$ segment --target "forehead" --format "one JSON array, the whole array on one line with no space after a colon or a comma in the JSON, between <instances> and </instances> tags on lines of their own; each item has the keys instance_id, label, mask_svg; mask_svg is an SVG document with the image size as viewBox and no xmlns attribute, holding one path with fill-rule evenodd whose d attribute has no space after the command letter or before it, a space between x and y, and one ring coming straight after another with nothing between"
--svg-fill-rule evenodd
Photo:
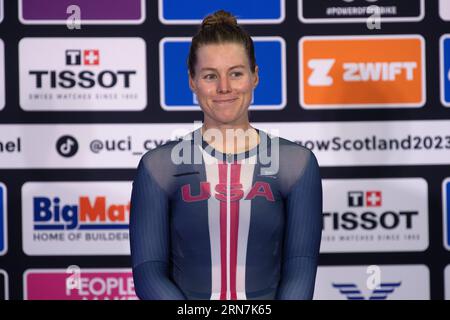
<instances>
[{"instance_id":1,"label":"forehead","mask_svg":"<svg viewBox=\"0 0 450 320\"><path fill-rule=\"evenodd\" d=\"M242 44L234 43L222 43L220 44L210 44L204 45L198 48L197 53L197 68L220 68L229 66L240 65L248 66L249 64L248 58L244 47Z\"/></svg>"}]
</instances>

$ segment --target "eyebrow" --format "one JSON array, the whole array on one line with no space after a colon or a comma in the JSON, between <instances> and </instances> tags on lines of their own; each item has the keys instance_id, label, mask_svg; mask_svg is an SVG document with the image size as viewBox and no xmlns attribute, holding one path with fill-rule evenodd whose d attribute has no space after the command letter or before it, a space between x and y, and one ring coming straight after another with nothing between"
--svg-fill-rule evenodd
<instances>
[{"instance_id":1,"label":"eyebrow","mask_svg":"<svg viewBox=\"0 0 450 320\"><path fill-rule=\"evenodd\" d=\"M199 71L203 72L201 71L217 71L217 69L208 67L204 68L203 68ZM230 70L238 68L245 68L245 66L243 65L236 65L231 67L227 70Z\"/></svg>"}]
</instances>

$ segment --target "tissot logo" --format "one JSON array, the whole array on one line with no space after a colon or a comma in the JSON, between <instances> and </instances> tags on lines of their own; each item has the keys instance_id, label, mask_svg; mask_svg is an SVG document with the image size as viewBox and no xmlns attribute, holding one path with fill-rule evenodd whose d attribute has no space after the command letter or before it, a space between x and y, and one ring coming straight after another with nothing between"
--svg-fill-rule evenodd
<instances>
[{"instance_id":1,"label":"tissot logo","mask_svg":"<svg viewBox=\"0 0 450 320\"><path fill-rule=\"evenodd\" d=\"M374 11L370 10L370 6L377 6L377 10L381 18L381 22L408 22L419 21L423 19L425 10L425 0L408 0L407 2L399 0L395 1L389 0L298 0L298 12L300 20L305 23L338 23L359 22L363 23L367 22L367 18L370 18Z\"/></svg>"},{"instance_id":2,"label":"tissot logo","mask_svg":"<svg viewBox=\"0 0 450 320\"><path fill-rule=\"evenodd\" d=\"M98 110L142 110L146 105L147 100L146 91L146 63L145 42L139 38L78 38L74 39L58 38L24 38L19 43L20 73L20 99L21 107L26 110L46 110L50 111L79 110L89 111Z\"/></svg>"},{"instance_id":3,"label":"tissot logo","mask_svg":"<svg viewBox=\"0 0 450 320\"><path fill-rule=\"evenodd\" d=\"M321 252L355 252L396 251L418 251L425 250L428 245L428 224L427 185L425 180L413 178L409 179L365 179L343 180L323 180L324 196L323 229L322 235Z\"/></svg>"},{"instance_id":4,"label":"tissot logo","mask_svg":"<svg viewBox=\"0 0 450 320\"><path fill-rule=\"evenodd\" d=\"M300 103L302 107L309 109L340 108L344 109L351 108L422 107L425 103L425 45L424 40L421 36L409 35L399 36L342 36L320 37L303 37L299 42L300 62Z\"/></svg>"},{"instance_id":5,"label":"tissot logo","mask_svg":"<svg viewBox=\"0 0 450 320\"><path fill-rule=\"evenodd\" d=\"M90 50L66 50L66 65L99 65L100 63L100 57L99 50L92 49Z\"/></svg>"},{"instance_id":6,"label":"tissot logo","mask_svg":"<svg viewBox=\"0 0 450 320\"><path fill-rule=\"evenodd\" d=\"M317 273L314 294L314 299L319 300L417 300L430 299L430 278L428 267L421 265L374 265L376 266L319 266ZM377 269L375 274L371 267L375 267Z\"/></svg>"},{"instance_id":7,"label":"tissot logo","mask_svg":"<svg viewBox=\"0 0 450 320\"><path fill-rule=\"evenodd\" d=\"M371 207L377 207L381 206L382 202L382 192L380 191L365 191L367 192L359 191L350 191L352 192L348 192L348 199L349 207L364 207L362 206Z\"/></svg>"}]
</instances>

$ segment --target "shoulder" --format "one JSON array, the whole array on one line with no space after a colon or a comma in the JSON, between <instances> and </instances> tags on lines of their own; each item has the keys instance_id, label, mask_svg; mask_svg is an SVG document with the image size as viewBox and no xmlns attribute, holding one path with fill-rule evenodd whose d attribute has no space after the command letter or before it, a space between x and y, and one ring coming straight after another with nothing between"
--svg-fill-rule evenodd
<instances>
[{"instance_id":1,"label":"shoulder","mask_svg":"<svg viewBox=\"0 0 450 320\"><path fill-rule=\"evenodd\" d=\"M177 139L179 140L169 141L155 148L148 151L142 156L141 160L141 164L145 166L147 169L151 169L155 167L160 167L165 165L169 165L172 163L171 158L173 148L183 139Z\"/></svg>"},{"instance_id":2,"label":"shoulder","mask_svg":"<svg viewBox=\"0 0 450 320\"><path fill-rule=\"evenodd\" d=\"M280 180L280 185L282 192L286 194L296 182L300 180L303 175L310 170L318 169L317 159L312 151L290 140L277 136L267 134L270 141L270 149L271 157L270 161L274 161L278 163L278 176Z\"/></svg>"},{"instance_id":3,"label":"shoulder","mask_svg":"<svg viewBox=\"0 0 450 320\"><path fill-rule=\"evenodd\" d=\"M278 153L280 164L292 168L294 167L301 171L311 160L317 160L314 154L311 150L304 147L299 144L285 138L265 133L270 140L271 152L275 157Z\"/></svg>"},{"instance_id":4,"label":"shoulder","mask_svg":"<svg viewBox=\"0 0 450 320\"><path fill-rule=\"evenodd\" d=\"M304 158L307 160L311 157L315 157L312 151L311 150L304 147L299 144L287 139L279 137L280 142L280 152L287 155L298 156Z\"/></svg>"},{"instance_id":5,"label":"shoulder","mask_svg":"<svg viewBox=\"0 0 450 320\"><path fill-rule=\"evenodd\" d=\"M172 160L172 151L176 145L180 142L181 139L173 141L170 141L153 149L146 152L141 159L138 168L137 177L144 177L155 183L167 193L169 193L171 189L173 175L176 173L177 168L176 164Z\"/></svg>"}]
</instances>

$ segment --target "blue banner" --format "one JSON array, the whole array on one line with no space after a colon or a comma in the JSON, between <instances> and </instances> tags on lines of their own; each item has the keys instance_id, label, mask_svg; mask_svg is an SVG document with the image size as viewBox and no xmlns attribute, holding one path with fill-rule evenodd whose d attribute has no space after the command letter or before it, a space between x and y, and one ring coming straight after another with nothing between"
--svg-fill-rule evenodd
<instances>
[{"instance_id":1,"label":"blue banner","mask_svg":"<svg viewBox=\"0 0 450 320\"><path fill-rule=\"evenodd\" d=\"M278 37L262 38L254 37L256 61L259 68L259 83L254 93L253 102L249 109L253 110L275 110L284 108L286 103L286 82L285 59L285 44L283 39ZM164 110L200 110L195 97L189 87L187 67L186 61L188 54L191 38L166 38L161 41L160 53L161 75L160 74L161 96L161 105Z\"/></svg>"},{"instance_id":2,"label":"blue banner","mask_svg":"<svg viewBox=\"0 0 450 320\"><path fill-rule=\"evenodd\" d=\"M442 89L441 97L442 102L445 106L450 107L450 35L445 35L442 39L441 45L442 63L441 61L442 75L442 86L441 91Z\"/></svg>"},{"instance_id":3,"label":"blue banner","mask_svg":"<svg viewBox=\"0 0 450 320\"><path fill-rule=\"evenodd\" d=\"M160 0L160 20L164 23L200 23L205 16L218 10L223 9L232 13L238 18L241 23L281 23L284 19L284 0L213 0L197 0L193 1L183 0Z\"/></svg>"}]
</instances>

